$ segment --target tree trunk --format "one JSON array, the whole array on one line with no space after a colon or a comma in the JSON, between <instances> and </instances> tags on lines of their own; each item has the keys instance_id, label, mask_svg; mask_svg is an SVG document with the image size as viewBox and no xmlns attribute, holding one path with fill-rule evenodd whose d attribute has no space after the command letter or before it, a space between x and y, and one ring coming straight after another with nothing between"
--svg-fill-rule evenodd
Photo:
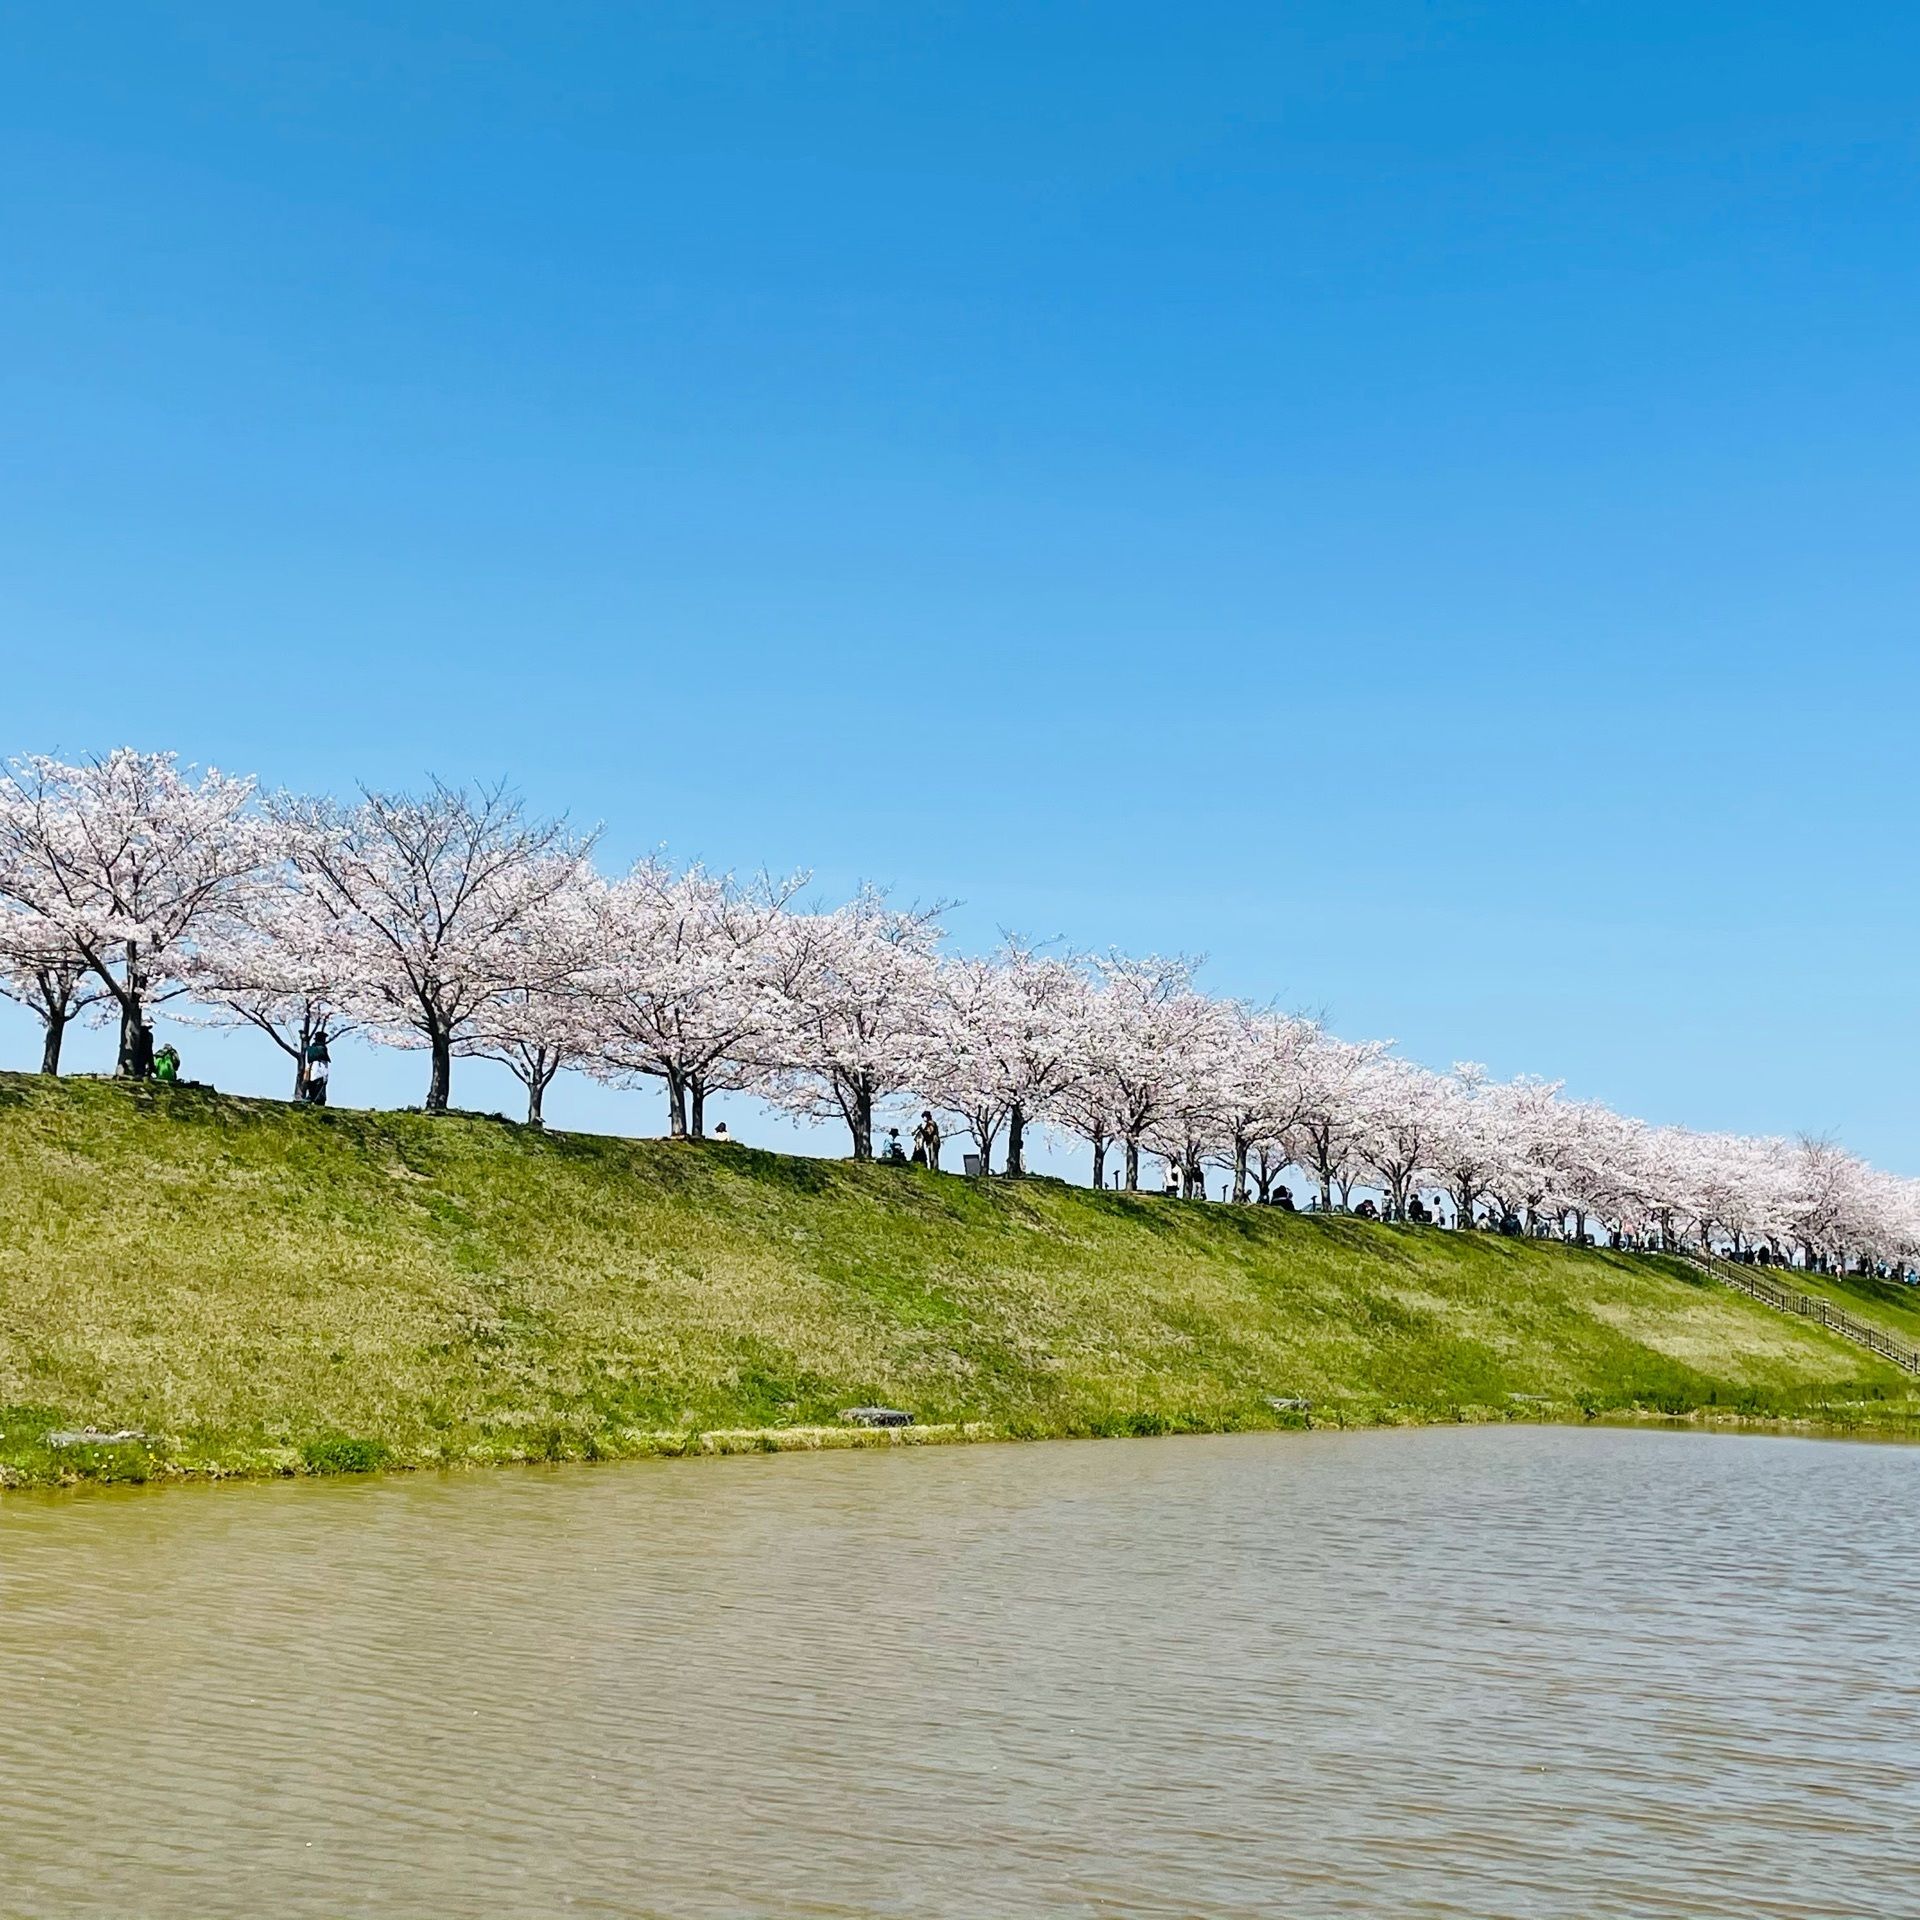
<instances>
[{"instance_id":1,"label":"tree trunk","mask_svg":"<svg viewBox=\"0 0 1920 1920\"><path fill-rule=\"evenodd\" d=\"M1130 1135L1125 1138L1124 1149L1124 1174L1126 1191L1138 1192L1139 1156L1138 1139Z\"/></svg>"},{"instance_id":2,"label":"tree trunk","mask_svg":"<svg viewBox=\"0 0 1920 1920\"><path fill-rule=\"evenodd\" d=\"M688 1131L686 1104L686 1084L683 1076L678 1068L669 1068L664 1077L668 1100L669 1138L677 1140L686 1138Z\"/></svg>"},{"instance_id":3,"label":"tree trunk","mask_svg":"<svg viewBox=\"0 0 1920 1920\"><path fill-rule=\"evenodd\" d=\"M436 1030L430 1037L431 1062L430 1081L425 1110L430 1113L443 1113L447 1110L450 1099L451 1059L451 1039L449 1034Z\"/></svg>"},{"instance_id":4,"label":"tree trunk","mask_svg":"<svg viewBox=\"0 0 1920 1920\"><path fill-rule=\"evenodd\" d=\"M873 1096L866 1088L855 1090L850 1125L853 1141L853 1158L857 1161L868 1161L872 1159Z\"/></svg>"},{"instance_id":5,"label":"tree trunk","mask_svg":"<svg viewBox=\"0 0 1920 1920\"><path fill-rule=\"evenodd\" d=\"M1092 1150L1092 1185L1097 1190L1104 1189L1104 1162L1108 1143L1104 1135L1096 1135L1091 1142Z\"/></svg>"},{"instance_id":6,"label":"tree trunk","mask_svg":"<svg viewBox=\"0 0 1920 1920\"><path fill-rule=\"evenodd\" d=\"M64 1034L70 1015L50 1009L45 1016L43 1051L40 1073L51 1076L58 1076Z\"/></svg>"},{"instance_id":7,"label":"tree trunk","mask_svg":"<svg viewBox=\"0 0 1920 1920\"><path fill-rule=\"evenodd\" d=\"M297 1042L292 1050L294 1069L293 1100L297 1104L304 1100L307 1092L309 1050L318 1030L310 1011L302 1019Z\"/></svg>"},{"instance_id":8,"label":"tree trunk","mask_svg":"<svg viewBox=\"0 0 1920 1920\"><path fill-rule=\"evenodd\" d=\"M1235 1204L1245 1204L1248 1197L1248 1148L1244 1138L1236 1137L1234 1141L1234 1159L1232 1179L1232 1198Z\"/></svg>"},{"instance_id":9,"label":"tree trunk","mask_svg":"<svg viewBox=\"0 0 1920 1920\"><path fill-rule=\"evenodd\" d=\"M704 1078L697 1073L689 1077L690 1104L691 1108L690 1123L692 1138L704 1139L704 1107L706 1092Z\"/></svg>"},{"instance_id":10,"label":"tree trunk","mask_svg":"<svg viewBox=\"0 0 1920 1920\"><path fill-rule=\"evenodd\" d=\"M1006 1174L1010 1179L1024 1176L1024 1133L1025 1117L1023 1105L1017 1101L1010 1106L1008 1142L1006 1160Z\"/></svg>"},{"instance_id":11,"label":"tree trunk","mask_svg":"<svg viewBox=\"0 0 1920 1920\"><path fill-rule=\"evenodd\" d=\"M144 976L140 970L138 942L129 941L126 946L126 978L124 987L115 986L110 976L103 976L114 989L120 1006L121 1022L116 1072L120 1077L143 1078L151 1072L151 1050L145 1046L142 1035L146 1024L143 998Z\"/></svg>"},{"instance_id":12,"label":"tree trunk","mask_svg":"<svg viewBox=\"0 0 1920 1920\"><path fill-rule=\"evenodd\" d=\"M1322 1212L1332 1212L1333 1206L1332 1183L1330 1173L1323 1168L1318 1175L1320 1206Z\"/></svg>"},{"instance_id":13,"label":"tree trunk","mask_svg":"<svg viewBox=\"0 0 1920 1920\"><path fill-rule=\"evenodd\" d=\"M141 1078L140 1058L141 1046L140 1031L143 1023L137 1005L124 1001L121 1005L121 1019L116 1068L118 1077Z\"/></svg>"}]
</instances>

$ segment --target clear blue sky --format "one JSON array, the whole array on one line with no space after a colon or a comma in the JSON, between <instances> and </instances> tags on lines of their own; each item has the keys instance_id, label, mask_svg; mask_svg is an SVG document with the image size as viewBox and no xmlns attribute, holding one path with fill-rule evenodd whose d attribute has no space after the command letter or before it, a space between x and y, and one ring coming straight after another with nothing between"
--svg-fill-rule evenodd
<instances>
[{"instance_id":1,"label":"clear blue sky","mask_svg":"<svg viewBox=\"0 0 1920 1920\"><path fill-rule=\"evenodd\" d=\"M1210 954L1210 983L1312 1007L1424 1060L1542 1071L1645 1117L1760 1130L1831 1127L1890 1166L1920 1172L1914 867L1919 12L1871 4L762 5L294 4L0 5L0 623L3 750L154 745L296 786L510 775L536 806L606 823L610 859L658 844L723 865L811 865L829 891L868 877L963 900L954 926ZM552 1102L561 1121L651 1127L653 1103L571 1090ZM194 1042L223 1084L280 1083L267 1061ZM421 1060L358 1069L375 1098L417 1097ZM25 1064L26 1027L3 1017L0 1054ZM458 1097L508 1104L474 1074Z\"/></svg>"}]
</instances>

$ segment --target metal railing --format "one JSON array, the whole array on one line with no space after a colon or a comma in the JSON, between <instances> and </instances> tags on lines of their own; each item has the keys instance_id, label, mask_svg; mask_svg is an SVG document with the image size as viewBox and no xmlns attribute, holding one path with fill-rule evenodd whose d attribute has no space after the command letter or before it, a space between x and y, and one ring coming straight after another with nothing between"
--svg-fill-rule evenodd
<instances>
[{"instance_id":1,"label":"metal railing","mask_svg":"<svg viewBox=\"0 0 1920 1920\"><path fill-rule=\"evenodd\" d=\"M1682 1256L1704 1272L1775 1310L1805 1317L1870 1350L1910 1373L1920 1374L1920 1351L1893 1338L1881 1329L1841 1311L1823 1298L1782 1285L1760 1271L1731 1261L1689 1253Z\"/></svg>"}]
</instances>

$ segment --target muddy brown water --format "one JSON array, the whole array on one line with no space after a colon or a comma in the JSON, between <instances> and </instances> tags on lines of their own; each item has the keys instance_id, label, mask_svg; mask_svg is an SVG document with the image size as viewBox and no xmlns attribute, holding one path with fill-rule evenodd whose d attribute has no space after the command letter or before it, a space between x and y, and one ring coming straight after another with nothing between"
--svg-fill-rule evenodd
<instances>
[{"instance_id":1,"label":"muddy brown water","mask_svg":"<svg viewBox=\"0 0 1920 1920\"><path fill-rule=\"evenodd\" d=\"M1057 1915L1679 1916L1920 1915L1920 1450L1774 1438L1522 1427L914 1450L9 1499L0 1504L0 1914L60 1916Z\"/></svg>"}]
</instances>

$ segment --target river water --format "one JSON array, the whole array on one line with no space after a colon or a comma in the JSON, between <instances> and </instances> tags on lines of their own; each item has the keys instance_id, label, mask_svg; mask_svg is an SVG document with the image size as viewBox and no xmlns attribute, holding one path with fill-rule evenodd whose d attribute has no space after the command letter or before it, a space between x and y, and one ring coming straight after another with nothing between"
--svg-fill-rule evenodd
<instances>
[{"instance_id":1,"label":"river water","mask_svg":"<svg viewBox=\"0 0 1920 1920\"><path fill-rule=\"evenodd\" d=\"M1920 1450L1768 1438L1522 1427L914 1450L8 1499L0 1504L0 1914L56 1916L1025 1915L1790 1916L1920 1915L1920 1550L1913 1539Z\"/></svg>"}]
</instances>

